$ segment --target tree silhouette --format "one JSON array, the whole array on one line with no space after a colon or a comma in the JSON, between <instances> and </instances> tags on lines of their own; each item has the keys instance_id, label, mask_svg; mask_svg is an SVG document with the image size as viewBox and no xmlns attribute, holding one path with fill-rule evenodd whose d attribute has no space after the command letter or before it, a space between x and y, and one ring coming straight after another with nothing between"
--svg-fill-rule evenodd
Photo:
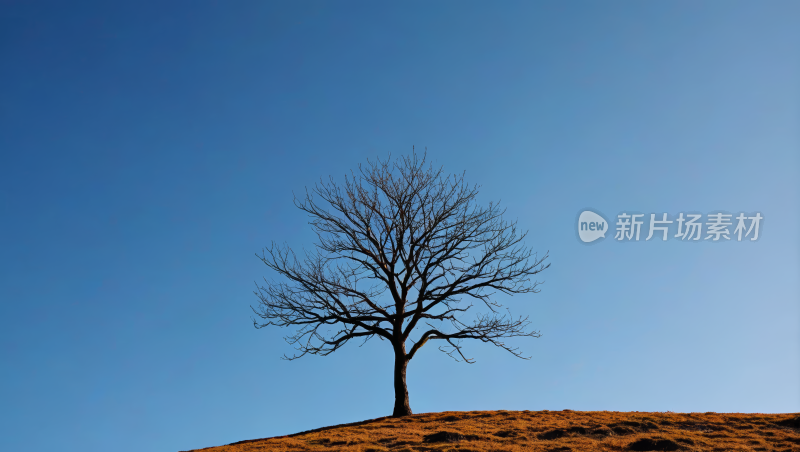
<instances>
[{"instance_id":1,"label":"tree silhouette","mask_svg":"<svg viewBox=\"0 0 800 452\"><path fill-rule=\"evenodd\" d=\"M330 178L328 182L321 181L301 199L295 198L295 205L310 216L310 224L319 237L314 249L300 259L289 247L273 244L258 257L282 278L257 286L258 306L252 309L263 322L253 321L258 329L269 325L297 327L286 339L298 352L284 359L295 359L308 354L329 355L353 339L385 339L393 346L394 362L395 417L411 414L406 381L407 364L428 341L441 341L440 349L458 361L475 362L463 354L462 340L476 339L504 349L525 360L518 350L503 342L507 337L540 337L538 332L528 330L528 317L515 318L492 296L499 292L506 294L538 293L539 282L530 279L546 268L547 253L541 258L521 244L527 233L518 234L515 222L503 221L504 211L491 202L486 208L475 204L479 186L468 186L461 175L445 175L442 170L425 165L425 158L413 154L396 160L369 162L338 185ZM471 321L463 319L476 304L482 306Z\"/></svg>"}]
</instances>

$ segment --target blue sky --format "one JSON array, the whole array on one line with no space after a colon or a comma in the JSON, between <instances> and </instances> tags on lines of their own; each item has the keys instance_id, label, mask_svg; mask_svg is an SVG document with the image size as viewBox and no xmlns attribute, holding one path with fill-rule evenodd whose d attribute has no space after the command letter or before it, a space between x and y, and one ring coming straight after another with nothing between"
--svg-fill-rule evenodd
<instances>
[{"instance_id":1,"label":"blue sky","mask_svg":"<svg viewBox=\"0 0 800 452\"><path fill-rule=\"evenodd\" d=\"M5 2L0 9L0 444L3 450L187 450L388 415L392 408L392 358L386 341L352 345L332 355L284 362L286 330L252 328L253 283L271 275L254 254L274 240L299 248L313 246L315 236L291 198L323 177L340 178L369 159L427 148L429 160L482 186L480 202L501 200L509 217L531 232L526 244L551 256L541 293L506 300L514 313L528 315L543 337L516 342L531 358L528 362L479 343L466 348L477 364L458 363L429 346L409 364L409 397L414 412L490 409L763 412L800 412L800 65L800 5L796 2L622 2L188 2L70 3ZM588 247L576 240L576 217L587 206L615 221L617 213L760 212L764 218L757 242L602 241Z\"/></svg>"}]
</instances>

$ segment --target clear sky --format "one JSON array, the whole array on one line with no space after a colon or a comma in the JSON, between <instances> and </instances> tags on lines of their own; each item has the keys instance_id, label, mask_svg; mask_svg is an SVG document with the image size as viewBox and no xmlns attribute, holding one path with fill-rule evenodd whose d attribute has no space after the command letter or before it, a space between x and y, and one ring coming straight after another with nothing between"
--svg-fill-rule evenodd
<instances>
[{"instance_id":1,"label":"clear sky","mask_svg":"<svg viewBox=\"0 0 800 452\"><path fill-rule=\"evenodd\" d=\"M528 362L479 343L466 348L477 364L457 363L428 345L409 365L410 405L415 412L492 409L741 412L799 412L800 401L800 3L796 2L289 2L18 2L0 6L0 450L183 451L388 415L393 405L391 352L385 341L350 346L330 356L283 362L285 330L252 328L253 283L271 275L254 254L274 239L298 248L313 246L315 236L291 198L322 177L340 178L367 159L427 148L429 160L482 186L481 203L498 199L530 234L526 244L551 256L541 293L508 299L512 312L529 316L542 338L515 341L531 358ZM614 223L618 213L745 212L762 214L759 241L614 241L611 236L588 247L577 240L576 216L588 206Z\"/></svg>"}]
</instances>

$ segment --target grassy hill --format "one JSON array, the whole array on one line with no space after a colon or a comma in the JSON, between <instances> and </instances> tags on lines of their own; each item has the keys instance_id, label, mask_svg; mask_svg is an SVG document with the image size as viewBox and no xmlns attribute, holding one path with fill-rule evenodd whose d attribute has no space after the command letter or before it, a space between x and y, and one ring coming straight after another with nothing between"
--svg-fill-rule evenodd
<instances>
[{"instance_id":1,"label":"grassy hill","mask_svg":"<svg viewBox=\"0 0 800 452\"><path fill-rule=\"evenodd\" d=\"M608 451L800 451L800 414L757 414L622 412L584 412L565 410L561 411L485 411L428 413L399 418L389 417L323 428L285 436L243 441L229 445L200 449L207 452L279 451L357 451L362 452L463 451L547 451L551 452Z\"/></svg>"}]
</instances>

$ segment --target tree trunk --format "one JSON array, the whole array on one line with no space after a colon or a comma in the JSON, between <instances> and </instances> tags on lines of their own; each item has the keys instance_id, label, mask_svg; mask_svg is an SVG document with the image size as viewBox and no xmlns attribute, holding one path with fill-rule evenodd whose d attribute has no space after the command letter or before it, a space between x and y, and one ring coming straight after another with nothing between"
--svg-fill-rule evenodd
<instances>
[{"instance_id":1,"label":"tree trunk","mask_svg":"<svg viewBox=\"0 0 800 452\"><path fill-rule=\"evenodd\" d=\"M395 348L394 384L395 394L395 401L393 417L400 417L412 414L409 402L406 380L406 372L408 361L406 360L405 345L404 343Z\"/></svg>"}]
</instances>

